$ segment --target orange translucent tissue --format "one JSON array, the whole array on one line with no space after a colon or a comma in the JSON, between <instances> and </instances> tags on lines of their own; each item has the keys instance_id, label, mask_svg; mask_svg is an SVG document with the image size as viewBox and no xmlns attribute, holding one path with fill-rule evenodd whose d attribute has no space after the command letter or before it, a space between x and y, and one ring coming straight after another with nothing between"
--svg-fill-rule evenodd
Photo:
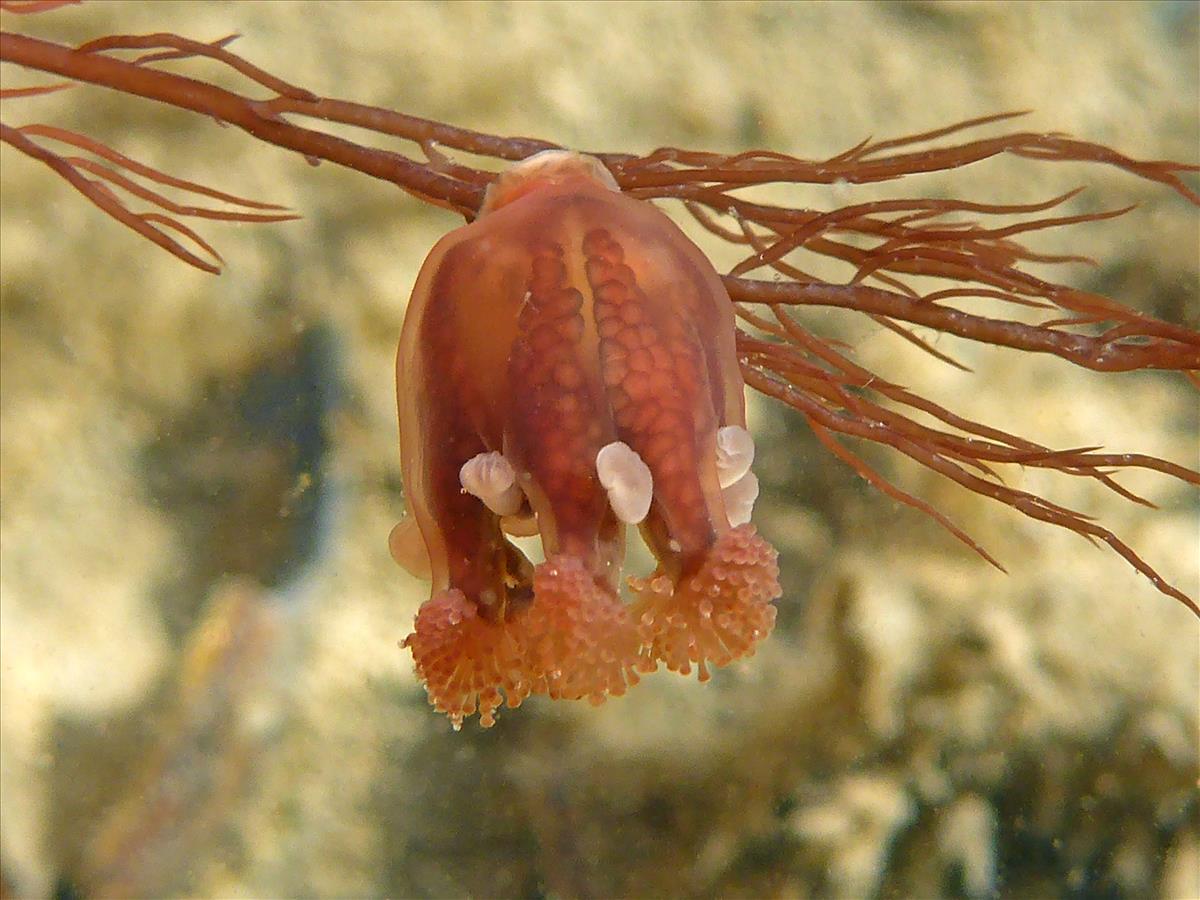
<instances>
[{"instance_id":1,"label":"orange translucent tissue","mask_svg":"<svg viewBox=\"0 0 1200 900\"><path fill-rule=\"evenodd\" d=\"M531 694L598 702L621 693L659 663L685 674L749 655L772 628L779 589L775 552L748 522L756 490L730 299L710 263L666 216L648 204L621 195L607 170L596 159L552 150L519 163L492 183L479 219L441 239L422 267L407 314L396 363L403 475L411 519L399 524L390 541L397 561L433 580L432 596L416 615L414 631L405 640L433 705L457 726L476 710L487 727L503 701L514 707ZM629 578L631 605L620 597L626 526L635 523L659 564L646 578ZM546 561L534 566L508 537L537 533Z\"/></svg>"}]
</instances>

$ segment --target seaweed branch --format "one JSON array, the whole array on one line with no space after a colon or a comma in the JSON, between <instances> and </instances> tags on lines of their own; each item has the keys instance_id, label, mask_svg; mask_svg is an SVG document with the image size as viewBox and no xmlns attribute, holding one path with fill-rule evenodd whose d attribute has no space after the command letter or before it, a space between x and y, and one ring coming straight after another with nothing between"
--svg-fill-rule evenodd
<instances>
[{"instance_id":1,"label":"seaweed branch","mask_svg":"<svg viewBox=\"0 0 1200 900\"><path fill-rule=\"evenodd\" d=\"M1105 527L1079 512L1001 483L992 466L1018 464L1091 479L1132 502L1150 505L1114 480L1118 471L1140 467L1197 486L1200 473L1148 455L1100 452L1100 447L1052 449L956 414L855 363L835 342L806 330L792 315L798 307L824 307L860 313L950 365L966 368L912 330L912 326L1021 351L1051 355L1105 374L1150 369L1178 371L1200 386L1200 332L1157 319L1104 296L1036 277L1023 268L1030 263L1092 262L1082 255L1043 255L1024 242L1041 231L1122 217L1129 208L1073 214L1066 208L1082 188L1036 203L1010 204L916 197L855 203L824 210L762 203L745 197L746 189L791 184L861 185L962 168L1004 154L1040 163L1083 162L1114 167L1167 188L1197 207L1200 196L1186 179L1200 167L1171 161L1134 159L1109 148L1056 133L1014 132L969 139L965 133L1014 121L1023 112L1004 112L905 137L864 141L826 159L810 160L764 149L728 155L665 146L646 154L594 152L630 197L679 203L705 230L746 252L723 279L744 325L737 341L746 383L798 411L825 447L884 493L929 515L994 566L1000 563L936 508L891 484L842 442L848 438L884 445L982 496L1110 547L1159 589L1200 615L1200 607ZM230 50L236 34L205 43L169 33L106 36L72 47L6 31L0 33L0 61L59 78L59 82L0 90L5 115L19 99L88 84L191 111L240 128L256 139L389 182L421 200L474 219L495 172L455 158L456 152L504 163L560 146L547 140L493 135L315 93L267 72ZM47 124L2 125L0 139L56 172L102 211L190 265L215 274L221 261L215 250L180 218L270 223L295 217L280 206L241 198L146 166L81 133ZM241 92L158 68L157 63L202 58L224 66L246 82ZM406 152L369 146L320 131L320 123L347 125L413 145ZM844 264L850 273L843 283L830 283L804 271L805 254ZM34 14L65 5L59 0L2 0L3 11ZM173 201L144 182L215 201L219 207ZM910 280L940 278L944 286L922 294ZM133 212L125 195L152 205L151 212Z\"/></svg>"}]
</instances>

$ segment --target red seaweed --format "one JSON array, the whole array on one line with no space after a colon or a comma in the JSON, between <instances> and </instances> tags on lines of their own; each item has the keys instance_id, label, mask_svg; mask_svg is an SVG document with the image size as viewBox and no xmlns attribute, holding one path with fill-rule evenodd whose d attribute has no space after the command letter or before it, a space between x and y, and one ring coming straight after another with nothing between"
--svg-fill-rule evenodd
<instances>
[{"instance_id":1,"label":"red seaweed","mask_svg":"<svg viewBox=\"0 0 1200 900\"><path fill-rule=\"evenodd\" d=\"M1042 255L1026 242L1039 231L1121 217L1128 208L1076 214L1064 210L1075 191L1037 203L1009 204L918 197L864 202L824 210L756 203L742 196L747 188L785 184L867 184L962 168L1003 154L1037 165L1070 161L1112 166L1165 187L1196 207L1200 197L1186 178L1200 166L1163 160L1137 160L1107 147L1060 134L1017 131L970 139L965 133L1013 121L1024 113L1007 111L904 137L861 143L825 159L811 160L763 149L727 155L665 146L646 154L586 151L604 164L626 196L645 201L676 201L710 233L745 252L722 279L744 326L737 331L738 357L746 384L798 411L824 446L885 493L928 514L991 563L998 562L934 506L895 487L843 442L847 437L889 447L968 489L1035 518L1108 545L1156 587L1200 615L1200 606L1107 528L1078 511L1003 484L991 467L999 463L1041 468L1092 479L1133 502L1144 502L1113 479L1122 469L1146 468L1193 485L1200 484L1197 472L1152 456L1103 452L1098 448L1052 449L960 416L861 366L836 342L803 328L791 314L796 307L824 307L860 313L951 365L961 366L912 327L1026 352L1052 355L1100 373L1171 370L1200 385L1200 332L1147 315L1108 297L1033 276L1024 264L1088 261L1085 255ZM455 152L507 162L560 146L548 140L494 135L317 94L266 72L228 49L235 35L204 43L168 33L106 36L72 47L7 31L0 33L0 61L60 79L52 84L4 88L4 116L23 98L85 83L199 113L314 161L327 161L393 184L420 200L475 219L495 173L455 158ZM181 217L269 223L293 217L277 205L248 200L148 167L77 131L52 125L0 125L0 139L48 166L102 211L190 265L216 274L221 258ZM155 67L157 62L201 57L223 64L249 81L246 94ZM319 131L321 121L354 126L414 144L414 152L372 147ZM844 283L831 283L805 273L804 254L840 261L853 272ZM226 209L177 204L139 182L138 178L221 202ZM64 5L56 0L4 0L0 9L18 13L42 12ZM916 276L939 278L943 285L923 294L908 280ZM180 233L217 262L200 257L167 231ZM63 154L48 145L58 143L98 158ZM149 205L149 211L135 213L126 195ZM936 419L937 426L918 423L915 413Z\"/></svg>"}]
</instances>

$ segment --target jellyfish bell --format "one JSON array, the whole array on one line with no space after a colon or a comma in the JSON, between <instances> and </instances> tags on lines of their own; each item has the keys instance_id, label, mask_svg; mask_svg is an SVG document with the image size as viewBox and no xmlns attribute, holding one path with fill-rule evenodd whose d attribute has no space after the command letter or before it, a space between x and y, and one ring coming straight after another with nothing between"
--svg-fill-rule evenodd
<instances>
[{"instance_id":1,"label":"jellyfish bell","mask_svg":"<svg viewBox=\"0 0 1200 900\"><path fill-rule=\"evenodd\" d=\"M600 160L554 149L518 163L491 184L478 219L439 240L421 269L406 316L396 365L405 494L429 560L433 591L406 641L433 704L457 724L477 710L486 726L503 700L513 707L531 693L597 702L623 691L660 663L682 673L746 656L771 629L779 589L774 551L746 521L754 497L729 487L748 475L754 447L745 428L744 388L735 349L733 306L710 262L659 209L623 195ZM630 579L634 602L627 607L620 594L627 524L636 524L659 564L647 579ZM540 535L546 561L534 566L509 539L515 521Z\"/></svg>"}]
</instances>

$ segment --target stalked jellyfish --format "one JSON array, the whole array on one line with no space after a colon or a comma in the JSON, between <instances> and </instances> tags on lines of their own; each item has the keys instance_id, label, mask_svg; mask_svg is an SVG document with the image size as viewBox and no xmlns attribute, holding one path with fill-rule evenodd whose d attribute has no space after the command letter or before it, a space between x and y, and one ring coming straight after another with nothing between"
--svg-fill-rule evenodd
<instances>
[{"instance_id":1,"label":"stalked jellyfish","mask_svg":"<svg viewBox=\"0 0 1200 900\"><path fill-rule=\"evenodd\" d=\"M476 710L487 727L503 701L514 707L531 694L597 702L621 693L659 663L684 673L748 656L773 627L778 586L775 552L747 522L758 486L750 469L754 443L745 428L744 386L735 350L734 307L708 259L656 207L621 195L609 172L593 157L548 150L514 166L492 184L477 220L440 240L421 270L406 317L397 362L403 478L412 518L393 531L392 552L407 567L432 574L433 590L406 641L434 706L458 725ZM659 565L648 577L629 579L634 604L622 603L620 579L628 524L636 524ZM507 536L539 533L546 561L534 567Z\"/></svg>"}]
</instances>

